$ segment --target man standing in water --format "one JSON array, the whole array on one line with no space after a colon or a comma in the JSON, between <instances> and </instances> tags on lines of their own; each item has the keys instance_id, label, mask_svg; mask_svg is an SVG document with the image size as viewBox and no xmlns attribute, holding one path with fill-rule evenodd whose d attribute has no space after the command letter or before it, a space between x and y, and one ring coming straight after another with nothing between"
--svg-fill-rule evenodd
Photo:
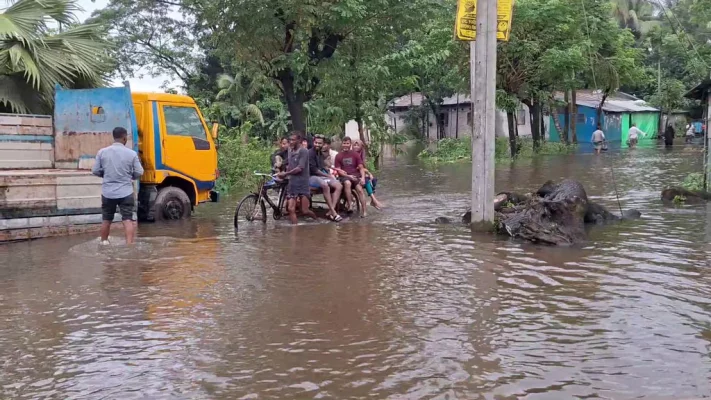
<instances>
[{"instance_id":1,"label":"man standing in water","mask_svg":"<svg viewBox=\"0 0 711 400\"><path fill-rule=\"evenodd\" d=\"M124 127L116 127L113 131L114 142L111 146L103 148L97 153L95 163L92 169L93 174L102 178L102 211L101 244L105 245L109 243L108 239L114 215L118 207L121 215L127 244L133 244L135 239L136 225L135 217L136 207L134 193L133 180L139 179L144 172L136 152L126 147L128 134Z\"/></svg>"},{"instance_id":2,"label":"man standing in water","mask_svg":"<svg viewBox=\"0 0 711 400\"><path fill-rule=\"evenodd\" d=\"M593 132L591 140L594 146L594 147L596 154L600 154L602 150L604 142L605 142L605 136L601 128L600 124L597 125L597 130Z\"/></svg>"},{"instance_id":3,"label":"man standing in water","mask_svg":"<svg viewBox=\"0 0 711 400\"><path fill-rule=\"evenodd\" d=\"M633 123L631 127L628 132L628 146L633 149L637 145L639 136L643 136L646 134L636 127L636 124Z\"/></svg>"},{"instance_id":4,"label":"man standing in water","mask_svg":"<svg viewBox=\"0 0 711 400\"><path fill-rule=\"evenodd\" d=\"M303 215L310 217L316 220L316 216L310 209L310 193L309 180L310 176L309 163L309 153L307 149L302 146L302 135L298 132L292 132L289 139L290 149L288 155L288 162L287 171L278 173L277 177L281 179L289 177L287 188L287 206L291 223L294 224L298 223L296 214L297 200L301 203L301 210Z\"/></svg>"}]
</instances>

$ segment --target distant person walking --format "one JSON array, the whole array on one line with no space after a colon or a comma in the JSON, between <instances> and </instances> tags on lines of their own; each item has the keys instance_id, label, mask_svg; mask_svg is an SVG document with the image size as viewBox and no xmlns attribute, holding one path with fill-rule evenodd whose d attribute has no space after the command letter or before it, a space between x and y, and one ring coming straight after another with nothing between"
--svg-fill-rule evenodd
<instances>
[{"instance_id":1,"label":"distant person walking","mask_svg":"<svg viewBox=\"0 0 711 400\"><path fill-rule=\"evenodd\" d=\"M628 146L631 148L635 148L638 143L639 137L640 136L644 137L645 135L646 134L636 127L636 124L633 123L631 127L628 132Z\"/></svg>"},{"instance_id":2,"label":"distant person walking","mask_svg":"<svg viewBox=\"0 0 711 400\"><path fill-rule=\"evenodd\" d=\"M671 124L668 124L665 130L664 135L665 145L668 149L669 148L673 146L674 137L675 135L675 131Z\"/></svg>"},{"instance_id":3,"label":"distant person walking","mask_svg":"<svg viewBox=\"0 0 711 400\"><path fill-rule=\"evenodd\" d=\"M136 152L126 147L128 133L124 127L116 127L113 131L114 142L111 146L103 148L97 153L95 163L92 169L92 174L103 178L102 189L102 211L101 244L110 244L108 240L111 224L118 207L121 215L127 244L131 244L135 242L136 223L135 219L136 205L134 194L133 180L139 179L144 171Z\"/></svg>"},{"instance_id":4,"label":"distant person walking","mask_svg":"<svg viewBox=\"0 0 711 400\"><path fill-rule=\"evenodd\" d=\"M692 143L695 136L695 128L694 124L690 124L686 132L685 139L685 143Z\"/></svg>"},{"instance_id":5,"label":"distant person walking","mask_svg":"<svg viewBox=\"0 0 711 400\"><path fill-rule=\"evenodd\" d=\"M592 144L593 143L596 154L600 154L603 148L603 146L605 142L605 136L601 128L600 124L597 125L597 130L593 132L591 140Z\"/></svg>"}]
</instances>

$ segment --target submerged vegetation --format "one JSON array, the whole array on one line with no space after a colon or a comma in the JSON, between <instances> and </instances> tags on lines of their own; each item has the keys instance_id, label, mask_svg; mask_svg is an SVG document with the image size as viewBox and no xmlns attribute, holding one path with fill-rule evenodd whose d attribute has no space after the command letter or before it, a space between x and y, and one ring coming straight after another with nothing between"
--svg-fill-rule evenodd
<instances>
[{"instance_id":1,"label":"submerged vegetation","mask_svg":"<svg viewBox=\"0 0 711 400\"><path fill-rule=\"evenodd\" d=\"M495 159L498 161L510 161L514 159L525 158L530 158L537 154L542 155L567 154L575 151L576 146L555 142L546 142L540 143L538 149L534 149L534 143L532 139L518 139L518 152L516 157L512 159L510 150L508 138L497 137L495 143ZM439 140L435 150L424 149L418 156L422 160L427 163L433 164L442 163L451 163L463 161L471 161L471 140L469 137L460 139L447 138Z\"/></svg>"},{"instance_id":2,"label":"submerged vegetation","mask_svg":"<svg viewBox=\"0 0 711 400\"><path fill-rule=\"evenodd\" d=\"M703 173L691 173L686 177L682 183L682 187L688 190L693 191L701 191L704 189L703 184Z\"/></svg>"}]
</instances>

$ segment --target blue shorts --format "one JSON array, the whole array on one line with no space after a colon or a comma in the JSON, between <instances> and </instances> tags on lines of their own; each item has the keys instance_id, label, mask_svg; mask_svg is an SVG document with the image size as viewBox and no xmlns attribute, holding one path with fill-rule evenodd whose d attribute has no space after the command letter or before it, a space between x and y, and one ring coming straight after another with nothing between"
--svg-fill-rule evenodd
<instances>
[{"instance_id":1,"label":"blue shorts","mask_svg":"<svg viewBox=\"0 0 711 400\"><path fill-rule=\"evenodd\" d=\"M336 180L336 178L329 178L317 176L313 175L315 176L310 176L309 181L309 186L312 188L321 188L324 184L328 186L333 186L333 184Z\"/></svg>"}]
</instances>

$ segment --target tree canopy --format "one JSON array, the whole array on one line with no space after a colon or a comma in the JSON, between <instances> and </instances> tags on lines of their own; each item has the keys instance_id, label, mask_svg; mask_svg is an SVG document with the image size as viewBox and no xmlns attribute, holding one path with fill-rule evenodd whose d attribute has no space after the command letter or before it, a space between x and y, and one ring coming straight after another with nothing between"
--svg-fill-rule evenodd
<instances>
[{"instance_id":1,"label":"tree canopy","mask_svg":"<svg viewBox=\"0 0 711 400\"><path fill-rule=\"evenodd\" d=\"M120 75L165 74L179 79L183 88L220 119L236 126L249 122L255 134L271 138L293 129L338 133L345 122L354 118L360 124L380 125L389 99L411 92L424 93L423 115L436 112L443 98L466 91L469 85L468 44L452 39L456 2L452 0L354 0L315 2L308 0L263 1L231 0L111 0L107 8L96 13L94 22L105 24L115 44ZM681 0L669 2L645 0L517 0L514 7L511 41L498 43L497 83L499 107L512 111L520 100L540 110L555 106L554 92L593 88L606 94L623 89L665 107L682 104L680 87L691 87L708 74L711 51L708 25L711 0Z\"/></svg>"}]
</instances>

